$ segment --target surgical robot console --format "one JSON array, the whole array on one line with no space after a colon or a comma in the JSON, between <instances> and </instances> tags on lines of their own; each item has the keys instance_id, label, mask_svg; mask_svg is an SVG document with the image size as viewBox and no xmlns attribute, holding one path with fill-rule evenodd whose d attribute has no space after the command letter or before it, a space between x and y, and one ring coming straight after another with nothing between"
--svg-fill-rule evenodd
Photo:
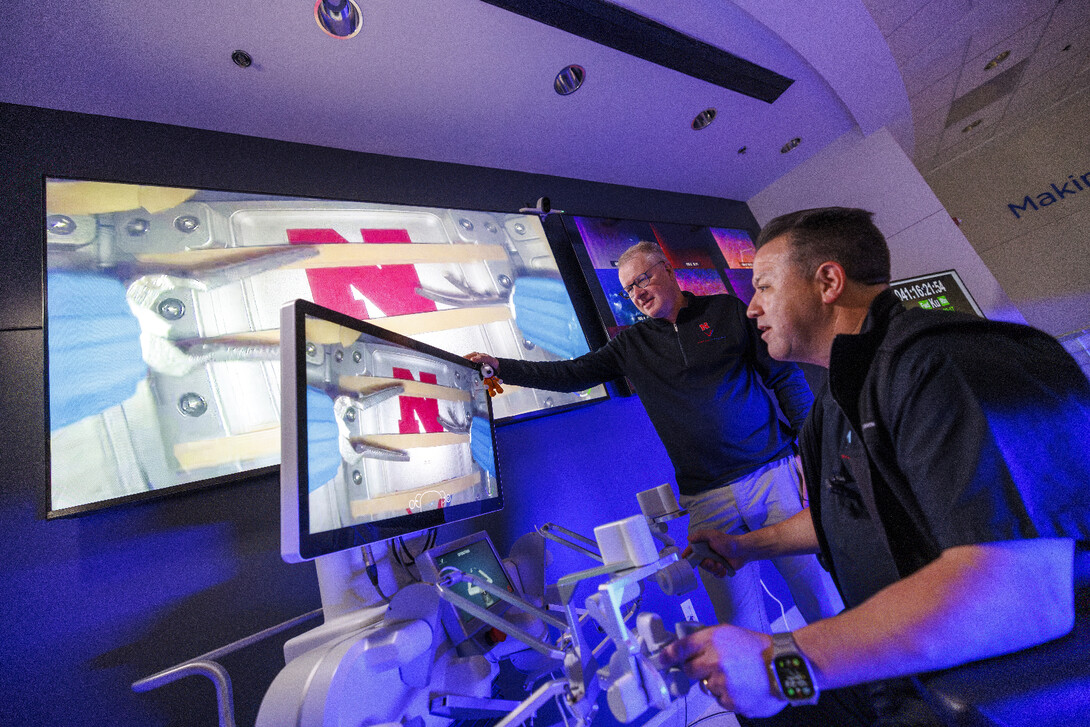
<instances>
[{"instance_id":1,"label":"surgical robot console","mask_svg":"<svg viewBox=\"0 0 1090 727\"><path fill-rule=\"evenodd\" d=\"M619 722L630 722L651 709L664 709L688 692L689 681L678 669L665 666L661 660L662 648L701 625L682 621L670 632L656 613L622 613L641 594L641 581L653 577L668 594L682 594L696 585L692 561L679 560L676 546L667 541L660 550L652 538L653 517L638 515L597 527L592 541L551 522L522 537L513 548L514 559L500 563L486 534L480 533L433 548L417 557L423 580L403 587L386 604L379 602L328 619L325 625L287 643L284 651L289 662L270 688L259 714L258 727L277 725L401 724L445 725L453 718L503 717L497 727L521 725L547 703L560 701L567 725L590 726L597 712L599 694L604 692L611 713ZM482 632L467 624L481 624L516 640L539 656L538 672L554 674L520 702L492 698L490 688L499 667L480 650L490 648L484 637L461 648ZM564 576L554 585L559 603L543 605L539 587L522 590L536 568L544 571L544 561L533 562L533 552L543 556L546 539L575 547L602 564ZM342 572L331 571L329 560L319 560L319 575L324 587L339 579L341 586L357 592L366 584L345 557ZM579 605L573 598L577 585L598 580L597 588ZM586 637L592 621L606 637L595 646ZM443 563L460 555L464 569ZM367 565L361 557L354 565L363 571Z\"/></svg>"},{"instance_id":2,"label":"surgical robot console","mask_svg":"<svg viewBox=\"0 0 1090 727\"><path fill-rule=\"evenodd\" d=\"M436 546L429 541L415 558L405 549L403 537L501 508L500 474L495 459L491 403L475 363L301 300L284 307L282 318L282 553L289 563L315 559L325 623L285 643L285 666L267 690L256 721L259 727L338 725L445 725L458 718L502 717L501 727L522 724L546 703L558 702L569 725L588 726L595 717L601 692L618 721L629 722L650 709L664 709L689 690L687 677L661 663L660 652L672 640L698 626L684 622L671 632L654 613L636 613L643 581L653 577L668 596L697 587L693 567L709 553L696 551L686 563L666 532L665 521L683 514L667 484L639 495L640 514L596 527L593 540L550 523L518 539L503 562L485 532ZM575 549L597 562L594 568L573 572L548 587L543 576L546 540ZM492 686L504 658L529 673L526 692L538 685L522 702L493 698ZM575 596L578 586L598 584L580 605ZM586 632L595 626L606 638L592 646Z\"/></svg>"}]
</instances>

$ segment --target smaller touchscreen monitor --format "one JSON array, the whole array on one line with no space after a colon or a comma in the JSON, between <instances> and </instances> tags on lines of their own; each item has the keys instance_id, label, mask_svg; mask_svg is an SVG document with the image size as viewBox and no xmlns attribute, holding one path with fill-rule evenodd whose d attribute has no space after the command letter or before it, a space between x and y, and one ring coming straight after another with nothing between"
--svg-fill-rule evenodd
<instances>
[{"instance_id":1,"label":"smaller touchscreen monitor","mask_svg":"<svg viewBox=\"0 0 1090 727\"><path fill-rule=\"evenodd\" d=\"M282 308L282 453L281 486L282 557L293 563L501 509L502 499L495 454L493 411L477 365L466 359L304 300L293 301Z\"/></svg>"},{"instance_id":2,"label":"smaller touchscreen monitor","mask_svg":"<svg viewBox=\"0 0 1090 727\"><path fill-rule=\"evenodd\" d=\"M453 567L489 583L509 593L519 595L487 533L482 531L466 537L443 544L426 551L417 560L424 580L437 581L443 568ZM457 643L472 637L485 626L484 622L468 613L444 602L442 613L443 621L449 636ZM501 614L509 607L508 603L474 584L461 582L454 585L451 590L483 608L497 615Z\"/></svg>"}]
</instances>

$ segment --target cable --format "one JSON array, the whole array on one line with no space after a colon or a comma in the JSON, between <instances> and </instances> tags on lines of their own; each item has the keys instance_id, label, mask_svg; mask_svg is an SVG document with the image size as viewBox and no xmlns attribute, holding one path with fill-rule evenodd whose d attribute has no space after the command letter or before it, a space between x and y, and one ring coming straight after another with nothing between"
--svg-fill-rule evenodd
<instances>
[{"instance_id":1,"label":"cable","mask_svg":"<svg viewBox=\"0 0 1090 727\"><path fill-rule=\"evenodd\" d=\"M561 717L565 727L571 727L569 723L566 711L564 705L560 699L560 695L558 694L553 696L553 698Z\"/></svg>"},{"instance_id":2,"label":"cable","mask_svg":"<svg viewBox=\"0 0 1090 727\"><path fill-rule=\"evenodd\" d=\"M718 716L730 714L729 710L721 710L723 711L716 712L710 715L705 716L698 719L686 727L693 727L707 720Z\"/></svg>"},{"instance_id":3,"label":"cable","mask_svg":"<svg viewBox=\"0 0 1090 727\"><path fill-rule=\"evenodd\" d=\"M688 693L685 694L684 701L684 714L682 723L683 727L688 727Z\"/></svg>"},{"instance_id":4,"label":"cable","mask_svg":"<svg viewBox=\"0 0 1090 727\"><path fill-rule=\"evenodd\" d=\"M404 571L413 581L420 582L421 578L418 574L414 574L410 567L416 566L416 558L402 536L390 539L390 549L393 554L394 558ZM438 532L438 528L430 528L424 532L424 543L419 552L422 553L434 547Z\"/></svg>"},{"instance_id":5,"label":"cable","mask_svg":"<svg viewBox=\"0 0 1090 727\"><path fill-rule=\"evenodd\" d=\"M398 564L405 568L405 565L400 556L397 546L397 538L392 538L389 542L389 550L392 554Z\"/></svg>"},{"instance_id":6,"label":"cable","mask_svg":"<svg viewBox=\"0 0 1090 727\"><path fill-rule=\"evenodd\" d=\"M397 543L397 538L390 540L389 550L398 564L409 578L411 581L420 582L421 578L410 570L408 565L403 560L398 550Z\"/></svg>"},{"instance_id":7,"label":"cable","mask_svg":"<svg viewBox=\"0 0 1090 727\"><path fill-rule=\"evenodd\" d=\"M768 586L764 584L764 578L760 578L755 580L761 581L761 586L765 593L776 602L776 605L779 606L779 617L784 619L784 628L790 631L791 627L787 626L787 611L784 610L784 604L780 603L778 598L772 594L772 591L768 590Z\"/></svg>"},{"instance_id":8,"label":"cable","mask_svg":"<svg viewBox=\"0 0 1090 727\"><path fill-rule=\"evenodd\" d=\"M403 560L403 565L410 566L415 564L415 557L413 557L409 548L405 545L403 537L399 536L396 540L397 547L404 551L404 555L398 560Z\"/></svg>"},{"instance_id":9,"label":"cable","mask_svg":"<svg viewBox=\"0 0 1090 727\"><path fill-rule=\"evenodd\" d=\"M405 542L403 537L399 536L395 541L404 551L404 565L410 566L415 565L415 557L412 553L409 547ZM424 545L419 552L422 553L433 547L437 538L437 528L429 528L424 535Z\"/></svg>"},{"instance_id":10,"label":"cable","mask_svg":"<svg viewBox=\"0 0 1090 727\"><path fill-rule=\"evenodd\" d=\"M383 591L379 583L377 564L372 554L370 544L362 546L365 560L365 569L369 579L378 594L384 602L389 603L390 599Z\"/></svg>"}]
</instances>

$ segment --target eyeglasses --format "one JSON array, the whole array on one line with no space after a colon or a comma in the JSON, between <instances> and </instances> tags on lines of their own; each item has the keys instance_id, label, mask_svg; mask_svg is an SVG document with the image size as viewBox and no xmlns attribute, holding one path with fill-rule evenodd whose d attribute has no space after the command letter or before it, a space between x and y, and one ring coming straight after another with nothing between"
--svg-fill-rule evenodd
<instances>
[{"instance_id":1,"label":"eyeglasses","mask_svg":"<svg viewBox=\"0 0 1090 727\"><path fill-rule=\"evenodd\" d=\"M631 284L622 288L621 295L626 298L630 298L632 289L637 287L642 289L646 287L652 278L650 271L656 266L660 264L665 264L666 261L660 260L644 271L641 275L637 276Z\"/></svg>"}]
</instances>

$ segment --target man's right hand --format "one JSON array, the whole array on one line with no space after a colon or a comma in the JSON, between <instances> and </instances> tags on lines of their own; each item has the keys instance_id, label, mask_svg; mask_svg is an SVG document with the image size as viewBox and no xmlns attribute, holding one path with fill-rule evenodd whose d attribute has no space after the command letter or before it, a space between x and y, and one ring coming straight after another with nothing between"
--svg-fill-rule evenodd
<instances>
[{"instance_id":1,"label":"man's right hand","mask_svg":"<svg viewBox=\"0 0 1090 727\"><path fill-rule=\"evenodd\" d=\"M477 364L485 364L491 367L494 375L499 376L499 364L498 359L488 354L477 352L473 352L465 355L465 358Z\"/></svg>"},{"instance_id":2,"label":"man's right hand","mask_svg":"<svg viewBox=\"0 0 1090 727\"><path fill-rule=\"evenodd\" d=\"M714 529L701 529L690 533L688 537L690 542L705 541L712 550L727 560L732 569L736 571L749 561L739 544L737 536L733 536ZM706 557L699 565L717 577L722 578L731 572L721 563ZM683 558L687 557L693 550L690 544L682 553Z\"/></svg>"}]
</instances>

